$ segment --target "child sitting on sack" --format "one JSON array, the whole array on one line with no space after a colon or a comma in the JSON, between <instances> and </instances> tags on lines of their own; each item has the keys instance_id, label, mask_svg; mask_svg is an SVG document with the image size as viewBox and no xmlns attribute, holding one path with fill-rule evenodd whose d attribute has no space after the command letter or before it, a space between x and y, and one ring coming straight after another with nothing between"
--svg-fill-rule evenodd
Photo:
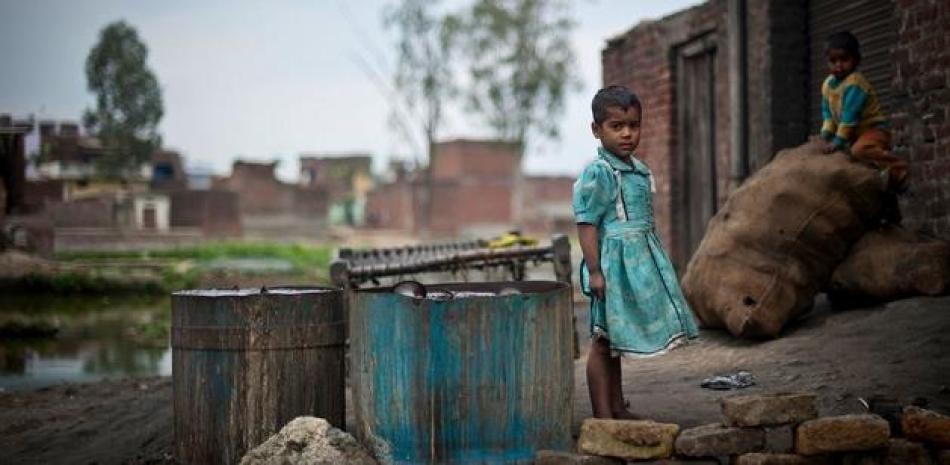
<instances>
[{"instance_id":1,"label":"child sitting on sack","mask_svg":"<svg viewBox=\"0 0 950 465\"><path fill-rule=\"evenodd\" d=\"M850 152L853 159L879 169L887 179L888 190L892 193L901 192L906 189L908 169L907 162L890 152L891 137L887 120L873 86L857 68L861 61L860 46L856 37L848 31L841 31L829 36L826 43L826 53L830 74L822 84L821 112L823 121L820 135L825 142L824 153L839 151ZM891 194L887 200L890 220L897 219L896 198Z\"/></svg>"}]
</instances>

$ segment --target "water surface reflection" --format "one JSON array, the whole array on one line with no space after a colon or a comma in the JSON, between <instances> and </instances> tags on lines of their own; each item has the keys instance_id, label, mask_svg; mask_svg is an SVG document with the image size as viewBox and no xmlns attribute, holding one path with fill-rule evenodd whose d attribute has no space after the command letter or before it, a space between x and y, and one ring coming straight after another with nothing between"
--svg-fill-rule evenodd
<instances>
[{"instance_id":1,"label":"water surface reflection","mask_svg":"<svg viewBox=\"0 0 950 465\"><path fill-rule=\"evenodd\" d=\"M0 337L0 388L7 391L33 389L63 382L88 382L117 377L171 375L171 353L168 343L168 327L170 319L170 303L168 297L69 297L20 295L3 297L0 301L0 325L23 327L58 328L53 337Z\"/></svg>"}]
</instances>

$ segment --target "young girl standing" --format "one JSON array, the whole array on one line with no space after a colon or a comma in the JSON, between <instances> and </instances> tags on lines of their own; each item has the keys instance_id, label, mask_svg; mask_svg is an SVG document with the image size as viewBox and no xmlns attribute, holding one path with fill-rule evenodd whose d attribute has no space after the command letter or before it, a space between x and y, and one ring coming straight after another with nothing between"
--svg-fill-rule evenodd
<instances>
[{"instance_id":1,"label":"young girl standing","mask_svg":"<svg viewBox=\"0 0 950 465\"><path fill-rule=\"evenodd\" d=\"M581 266L581 287L591 298L591 332L592 342L587 365L587 377L594 416L598 418L636 418L625 406L621 388L620 354L649 355L661 353L697 335L698 331L687 303L679 287L676 273L655 232L652 207L653 177L646 165L635 157L634 152L639 143L642 105L627 87L611 86L598 91L592 102L593 121L591 126L594 136L601 141L597 158L587 166L574 184L573 205L584 260Z\"/></svg>"}]
</instances>

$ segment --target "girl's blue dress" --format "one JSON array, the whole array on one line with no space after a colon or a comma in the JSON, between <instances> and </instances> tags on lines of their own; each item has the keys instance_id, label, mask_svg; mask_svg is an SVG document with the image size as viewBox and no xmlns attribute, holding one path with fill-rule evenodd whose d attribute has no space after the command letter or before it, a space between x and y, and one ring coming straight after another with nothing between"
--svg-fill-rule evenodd
<instances>
[{"instance_id":1,"label":"girl's blue dress","mask_svg":"<svg viewBox=\"0 0 950 465\"><path fill-rule=\"evenodd\" d=\"M652 174L645 164L633 157L630 166L602 147L598 151L598 159L588 165L574 184L573 205L576 222L594 225L598 232L601 268L606 281L606 295L604 300L591 298L591 332L594 337L604 337L609 340L612 351L643 355L649 355L664 351L688 338L698 336L698 329L678 283L676 273L655 232L652 202ZM581 263L581 289L590 296L588 269Z\"/></svg>"}]
</instances>

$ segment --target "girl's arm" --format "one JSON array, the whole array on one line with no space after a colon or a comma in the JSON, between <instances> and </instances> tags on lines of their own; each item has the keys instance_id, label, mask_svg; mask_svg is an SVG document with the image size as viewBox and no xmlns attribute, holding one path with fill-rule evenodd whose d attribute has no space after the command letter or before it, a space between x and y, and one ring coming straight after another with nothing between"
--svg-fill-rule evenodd
<instances>
[{"instance_id":1,"label":"girl's arm","mask_svg":"<svg viewBox=\"0 0 950 465\"><path fill-rule=\"evenodd\" d=\"M590 275L589 282L591 293L599 299L604 299L606 283L600 267L598 239L596 227L590 224L584 223L578 223L577 225L579 240L585 263Z\"/></svg>"}]
</instances>

